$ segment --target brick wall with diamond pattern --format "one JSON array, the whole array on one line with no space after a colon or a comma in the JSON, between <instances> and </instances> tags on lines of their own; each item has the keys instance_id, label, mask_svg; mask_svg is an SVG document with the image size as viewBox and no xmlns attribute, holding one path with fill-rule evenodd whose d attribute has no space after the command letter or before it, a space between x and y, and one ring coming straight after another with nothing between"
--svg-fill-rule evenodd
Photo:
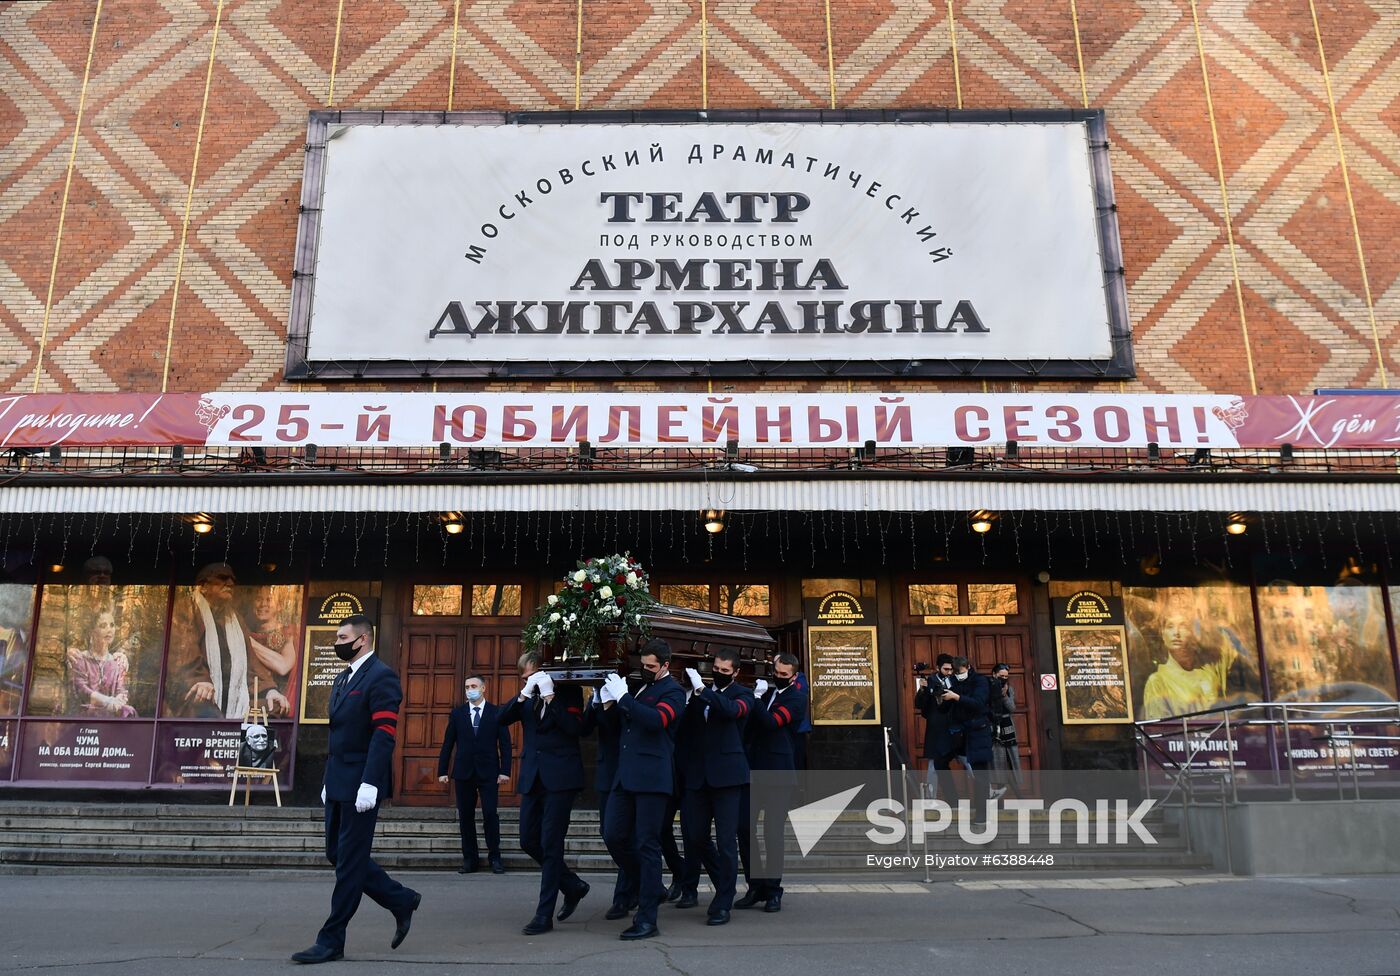
<instances>
[{"instance_id":1,"label":"brick wall with diamond pattern","mask_svg":"<svg viewBox=\"0 0 1400 976\"><path fill-rule=\"evenodd\" d=\"M837 107L978 107L1075 107L1087 100L1108 110L1138 375L1125 389L1148 391L1248 391L1247 328L1260 393L1303 392L1318 386L1379 386L1378 342L1392 383L1400 361L1400 7L1389 0L1236 0L1198 0L1199 40L1189 0L1040 0L729 0L709 0L707 86L710 107L826 107L834 90ZM306 113L328 102L349 108L430 109L455 109L565 109L574 107L577 2L555 0L224 0L214 45L217 0L102 0L82 0L0 3L0 387L27 391L33 386L47 311L40 390L159 390L170 339L170 389L277 389L281 380ZM582 108L699 108L702 98L701 0L582 0ZM1232 261L1219 179L1223 171L1236 247ZM203 137L197 136L211 49L214 57ZM455 83L449 84L454 12L458 19ZM1356 214L1355 233L1343 176L1349 177ZM1333 87L1329 101L1318 36ZM1215 110L1208 111L1202 54ZM1342 150L1331 123L1335 103Z\"/></svg>"}]
</instances>

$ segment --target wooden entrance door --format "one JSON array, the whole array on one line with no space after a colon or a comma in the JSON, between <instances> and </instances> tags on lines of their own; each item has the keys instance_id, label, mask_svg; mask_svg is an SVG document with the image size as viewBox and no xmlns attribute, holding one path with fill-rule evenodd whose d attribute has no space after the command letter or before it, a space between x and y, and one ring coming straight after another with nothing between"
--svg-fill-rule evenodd
<instances>
[{"instance_id":1,"label":"wooden entrance door","mask_svg":"<svg viewBox=\"0 0 1400 976\"><path fill-rule=\"evenodd\" d=\"M1036 768L1038 744L1035 738L1037 701L1029 686L1034 677L1034 661L1030 631L1031 605L1025 582L905 581L900 582L895 598L900 634L897 655L902 744L912 763L922 769L928 757L924 756L924 719L912 708L915 692L914 663L926 663L932 672L938 655L966 656L975 671L988 676L996 663L1008 664L1017 705L1013 715L1023 769Z\"/></svg>"},{"instance_id":2,"label":"wooden entrance door","mask_svg":"<svg viewBox=\"0 0 1400 976\"><path fill-rule=\"evenodd\" d=\"M463 683L466 676L479 673L485 680L488 700L501 705L519 692L518 666L525 607L533 606L533 588L524 583L458 584L431 584L406 587L403 635L399 659L404 690L397 761L396 793L404 805L449 806L453 804L451 785L437 783L438 758L451 710L464 701ZM501 803L515 804L514 775L510 784L501 789ZM519 727L512 729L513 752L519 757Z\"/></svg>"}]
</instances>

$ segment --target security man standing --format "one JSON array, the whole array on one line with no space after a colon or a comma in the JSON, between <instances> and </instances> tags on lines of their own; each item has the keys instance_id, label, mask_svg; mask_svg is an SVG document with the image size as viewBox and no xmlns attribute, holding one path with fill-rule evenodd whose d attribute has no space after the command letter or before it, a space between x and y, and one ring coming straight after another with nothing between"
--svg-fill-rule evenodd
<instances>
[{"instance_id":1,"label":"security man standing","mask_svg":"<svg viewBox=\"0 0 1400 976\"><path fill-rule=\"evenodd\" d=\"M512 747L508 729L498 721L501 708L487 700L483 675L471 674L464 681L466 702L451 711L440 753L438 770L440 783L447 783L450 762L462 841L463 861L459 873L472 873L479 869L480 861L475 828L475 809L479 798L490 868L494 874L505 874L500 852L500 832L498 810L498 789L509 781L512 763Z\"/></svg>"},{"instance_id":2,"label":"security man standing","mask_svg":"<svg viewBox=\"0 0 1400 976\"><path fill-rule=\"evenodd\" d=\"M662 880L661 832L668 801L674 787L673 736L684 705L685 693L669 673L671 646L662 639L651 639L641 649L642 685L635 694L629 692L624 677L613 673L604 686L616 703L606 705L620 712L620 746L618 767L604 829L606 846L616 862L637 882L639 905L631 927L620 934L623 940L647 939L658 935L657 910L665 892Z\"/></svg>"},{"instance_id":3,"label":"security man standing","mask_svg":"<svg viewBox=\"0 0 1400 976\"><path fill-rule=\"evenodd\" d=\"M780 653L774 659L772 688L762 679L755 686L756 701L748 723L750 768L761 782L741 794L739 849L749 887L744 897L735 903L735 908L750 908L763 901L766 913L780 912L783 891L781 881L785 850L784 827L798 781L795 763L794 734L807 713L808 701L806 693L794 684L798 660L790 653ZM760 814L764 822L764 859L758 863L753 861L752 841Z\"/></svg>"},{"instance_id":4,"label":"security man standing","mask_svg":"<svg viewBox=\"0 0 1400 976\"><path fill-rule=\"evenodd\" d=\"M738 653L727 648L716 651L711 666L712 684L705 685L696 669L686 669L687 682L694 693L686 709L686 721L699 724L694 748L688 749L682 759L682 780L685 789L682 820L685 830L685 849L688 861L697 865L709 842L713 822L718 853L711 867L715 895L708 908L708 924L714 926L728 923L734 902L738 870L738 837L741 794L749 779L749 765L744 751L743 728L755 704L751 691L735 682L739 667Z\"/></svg>"},{"instance_id":5,"label":"security man standing","mask_svg":"<svg viewBox=\"0 0 1400 976\"><path fill-rule=\"evenodd\" d=\"M521 655L518 664L524 684L519 694L503 708L499 720L504 725L521 722L523 735L517 791L521 798L519 821L521 849L541 866L540 896L534 917L521 931L526 935L537 935L553 929L554 911L560 892L565 899L557 917L560 922L571 916L590 887L564 864L565 841L574 802L585 781L579 743L582 719L582 692L577 686L563 686L557 692L550 676L541 670L541 657L536 651Z\"/></svg>"},{"instance_id":6,"label":"security man standing","mask_svg":"<svg viewBox=\"0 0 1400 976\"><path fill-rule=\"evenodd\" d=\"M370 856L380 802L392 794L392 764L402 691L397 673L374 654L371 619L361 613L343 617L336 634L335 654L349 665L333 682L329 705L329 744L322 798L325 809L326 853L336 872L329 916L311 947L291 955L294 962L312 964L342 959L348 925L364 894L392 913L397 926L390 947L397 948L408 934L413 914L421 903L421 894L392 879Z\"/></svg>"}]
</instances>

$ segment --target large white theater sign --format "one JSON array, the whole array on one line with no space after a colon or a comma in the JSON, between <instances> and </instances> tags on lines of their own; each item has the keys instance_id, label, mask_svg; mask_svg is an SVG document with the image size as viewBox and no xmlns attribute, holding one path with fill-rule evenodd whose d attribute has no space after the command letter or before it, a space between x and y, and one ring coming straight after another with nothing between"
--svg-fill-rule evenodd
<instances>
[{"instance_id":1,"label":"large white theater sign","mask_svg":"<svg viewBox=\"0 0 1400 976\"><path fill-rule=\"evenodd\" d=\"M1127 376L1132 370L1119 244L1102 112L1022 113L709 113L550 114L528 115L316 112L311 117L296 262L287 371L291 378L497 376Z\"/></svg>"}]
</instances>

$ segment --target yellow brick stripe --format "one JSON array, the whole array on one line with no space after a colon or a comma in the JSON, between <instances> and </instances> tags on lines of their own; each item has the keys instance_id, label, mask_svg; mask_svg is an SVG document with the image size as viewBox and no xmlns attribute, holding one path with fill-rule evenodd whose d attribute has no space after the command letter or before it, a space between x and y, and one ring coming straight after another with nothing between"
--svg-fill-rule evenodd
<instances>
[{"instance_id":1,"label":"yellow brick stripe","mask_svg":"<svg viewBox=\"0 0 1400 976\"><path fill-rule=\"evenodd\" d=\"M326 106L333 106L335 94L335 80L337 71L343 22L344 0L338 0L333 47L333 54L330 72Z\"/></svg>"},{"instance_id":2,"label":"yellow brick stripe","mask_svg":"<svg viewBox=\"0 0 1400 976\"><path fill-rule=\"evenodd\" d=\"M38 392L48 337L57 270L59 262L64 229L79 136L81 128L99 24L104 0L97 0L80 91L77 111L68 160L48 283L32 391Z\"/></svg>"},{"instance_id":3,"label":"yellow brick stripe","mask_svg":"<svg viewBox=\"0 0 1400 976\"><path fill-rule=\"evenodd\" d=\"M1388 378L1381 347L1367 267L1349 175L1349 167L1340 130L1339 119L1320 27L1318 15L1314 0L1308 0L1327 97L1334 137L1338 154L1360 272L1382 387L1388 389Z\"/></svg>"},{"instance_id":4,"label":"yellow brick stripe","mask_svg":"<svg viewBox=\"0 0 1400 976\"><path fill-rule=\"evenodd\" d=\"M957 44L956 21L953 0L947 0L948 23L955 84L956 108L961 109L963 105L963 101L960 77L960 68Z\"/></svg>"},{"instance_id":5,"label":"yellow brick stripe","mask_svg":"<svg viewBox=\"0 0 1400 976\"><path fill-rule=\"evenodd\" d=\"M1082 107L1087 109L1089 105L1086 74L1081 42L1081 35L1076 0L1069 0L1079 78L1081 90Z\"/></svg>"},{"instance_id":6,"label":"yellow brick stripe","mask_svg":"<svg viewBox=\"0 0 1400 976\"><path fill-rule=\"evenodd\" d=\"M831 0L825 0L825 21L829 90L829 104L831 109L835 109L837 105L834 69L834 59L832 33Z\"/></svg>"},{"instance_id":7,"label":"yellow brick stripe","mask_svg":"<svg viewBox=\"0 0 1400 976\"><path fill-rule=\"evenodd\" d=\"M1204 93L1213 145L1222 204L1222 214L1225 225L1238 311L1248 370L1251 394L1258 395L1258 387L1242 291L1236 244L1233 234L1233 223L1223 163L1218 130L1198 13L1197 0L1190 0L1192 19L1200 66L1202 73Z\"/></svg>"},{"instance_id":8,"label":"yellow brick stripe","mask_svg":"<svg viewBox=\"0 0 1400 976\"><path fill-rule=\"evenodd\" d=\"M457 61L461 0L454 0L454 11L451 44L449 76L449 89L447 103L447 111L452 111L454 106L455 92L455 77Z\"/></svg>"},{"instance_id":9,"label":"yellow brick stripe","mask_svg":"<svg viewBox=\"0 0 1400 976\"><path fill-rule=\"evenodd\" d=\"M173 336L177 315L178 301L187 246L188 232L191 217L194 189L196 184L202 140L206 122L209 99L225 0L218 0L213 28L205 82L182 224L172 296L162 377L161 391L167 393L173 345Z\"/></svg>"}]
</instances>

